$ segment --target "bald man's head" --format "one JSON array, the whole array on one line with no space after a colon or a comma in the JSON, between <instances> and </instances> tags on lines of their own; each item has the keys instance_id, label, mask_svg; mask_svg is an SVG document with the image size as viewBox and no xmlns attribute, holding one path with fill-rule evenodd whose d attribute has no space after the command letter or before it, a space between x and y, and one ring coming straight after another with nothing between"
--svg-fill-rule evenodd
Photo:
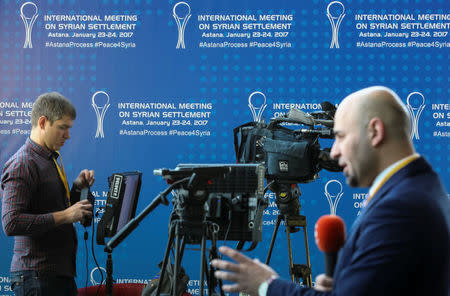
<instances>
[{"instance_id":1,"label":"bald man's head","mask_svg":"<svg viewBox=\"0 0 450 296\"><path fill-rule=\"evenodd\" d=\"M352 186L359 186L363 187L370 186L377 175L384 169L391 164L409 155L414 151L410 137L410 119L406 108L397 95L390 89L383 87L370 87L351 94L343 100L336 111L334 125L335 141L331 150L331 156L339 162L347 179L347 183Z\"/></svg>"},{"instance_id":2,"label":"bald man's head","mask_svg":"<svg viewBox=\"0 0 450 296\"><path fill-rule=\"evenodd\" d=\"M360 90L348 96L342 103L346 116L351 116L355 119L355 123L362 128L365 128L371 119L375 117L380 118L385 125L386 137L388 139L405 141L409 141L410 137L411 125L409 114L406 107L395 92L388 88L380 86L375 86ZM352 111L347 114L347 108Z\"/></svg>"}]
</instances>

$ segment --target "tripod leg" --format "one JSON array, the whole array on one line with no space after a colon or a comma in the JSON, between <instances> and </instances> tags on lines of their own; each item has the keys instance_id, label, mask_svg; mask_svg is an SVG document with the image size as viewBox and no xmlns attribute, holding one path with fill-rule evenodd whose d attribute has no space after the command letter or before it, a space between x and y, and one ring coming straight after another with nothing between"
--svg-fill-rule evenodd
<instances>
[{"instance_id":1,"label":"tripod leg","mask_svg":"<svg viewBox=\"0 0 450 296\"><path fill-rule=\"evenodd\" d=\"M201 243L201 255L200 274L200 296L203 296L204 292L204 276L205 272L204 268L206 264L206 255L205 251L206 247L206 237L205 233L203 233Z\"/></svg>"},{"instance_id":2,"label":"tripod leg","mask_svg":"<svg viewBox=\"0 0 450 296\"><path fill-rule=\"evenodd\" d=\"M307 234L306 225L306 217L305 220L305 225L303 226L304 234L305 247L306 251L307 266L310 272L309 271L309 275L303 280L305 281L307 286L311 287L312 285L312 284L311 265L310 260L309 250Z\"/></svg>"},{"instance_id":3,"label":"tripod leg","mask_svg":"<svg viewBox=\"0 0 450 296\"><path fill-rule=\"evenodd\" d=\"M180 269L182 256L181 249L183 244L179 244L182 239L184 240L180 234L180 225L178 222L175 228L175 255L173 273L171 294L174 296L177 296L177 292L178 274Z\"/></svg>"},{"instance_id":4,"label":"tripod leg","mask_svg":"<svg viewBox=\"0 0 450 296\"><path fill-rule=\"evenodd\" d=\"M222 288L222 280L216 279L214 274L216 270L214 267L207 263L205 266L207 280L208 286L208 295L217 295L216 291L216 287L219 286L220 294L221 296L225 296L224 292ZM216 231L213 226L210 230L209 234L211 239L211 246L209 252L209 262L210 262L215 259L219 258L217 245L218 233L218 228Z\"/></svg>"},{"instance_id":5,"label":"tripod leg","mask_svg":"<svg viewBox=\"0 0 450 296\"><path fill-rule=\"evenodd\" d=\"M207 260L204 260L205 264L204 263L204 267L206 278L206 280L208 288L208 294L206 295L212 295L216 285L215 282L214 275L211 268L210 270L208 267L208 263Z\"/></svg>"},{"instance_id":6,"label":"tripod leg","mask_svg":"<svg viewBox=\"0 0 450 296\"><path fill-rule=\"evenodd\" d=\"M271 241L268 253L265 264L268 265L269 265L270 260L274 245L277 234L278 229L280 225L281 220L281 216L279 214L277 217L276 223L273 234L272 235Z\"/></svg>"},{"instance_id":7,"label":"tripod leg","mask_svg":"<svg viewBox=\"0 0 450 296\"><path fill-rule=\"evenodd\" d=\"M113 294L113 276L112 278L113 270L112 256L111 252L108 252L107 259L107 267L106 286L106 295L108 296L112 296Z\"/></svg>"},{"instance_id":8,"label":"tripod leg","mask_svg":"<svg viewBox=\"0 0 450 296\"><path fill-rule=\"evenodd\" d=\"M157 289L156 294L158 296L160 295L162 286L162 281L164 280L164 276L169 257L170 251L174 238L174 226L170 227L170 232L168 241L165 253L161 270L160 278L159 280Z\"/></svg>"},{"instance_id":9,"label":"tripod leg","mask_svg":"<svg viewBox=\"0 0 450 296\"><path fill-rule=\"evenodd\" d=\"M182 261L185 247L186 241L185 243L185 238L183 235L183 238L181 246L180 254L181 254L180 258L180 262Z\"/></svg>"},{"instance_id":10,"label":"tripod leg","mask_svg":"<svg viewBox=\"0 0 450 296\"><path fill-rule=\"evenodd\" d=\"M214 273L217 270L212 266L206 263L205 267L207 271L208 293L208 295L213 295L214 292L218 284L219 286L220 294L221 296L225 296L224 292L222 288L222 280L216 279ZM211 234L211 246L209 254L209 262L210 262L214 259L215 259L219 258L217 245L218 233L218 228L216 232L213 227L210 234Z\"/></svg>"},{"instance_id":11,"label":"tripod leg","mask_svg":"<svg viewBox=\"0 0 450 296\"><path fill-rule=\"evenodd\" d=\"M206 253L204 254L205 258L203 261L204 261L204 267L208 289L208 295L213 295L214 292L217 285L217 280L214 276L214 268L208 264L212 259L217 258L217 251L216 242L213 238L211 241L211 246L209 252L209 260L210 261L206 260Z\"/></svg>"},{"instance_id":12,"label":"tripod leg","mask_svg":"<svg viewBox=\"0 0 450 296\"><path fill-rule=\"evenodd\" d=\"M291 277L292 282L295 282L294 272L293 267L294 267L293 262L292 249L291 245L290 232L290 228L287 224L286 226L287 242L288 247L289 265L289 270Z\"/></svg>"}]
</instances>

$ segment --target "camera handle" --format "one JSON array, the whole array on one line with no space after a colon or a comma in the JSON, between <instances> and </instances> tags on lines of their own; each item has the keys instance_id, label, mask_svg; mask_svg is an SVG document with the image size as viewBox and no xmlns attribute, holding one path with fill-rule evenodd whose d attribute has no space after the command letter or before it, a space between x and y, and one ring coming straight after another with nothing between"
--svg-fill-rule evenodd
<instances>
[{"instance_id":1,"label":"camera handle","mask_svg":"<svg viewBox=\"0 0 450 296\"><path fill-rule=\"evenodd\" d=\"M292 282L299 283L299 279L302 278L303 283L307 286L311 287L312 285L311 267L308 243L306 227L306 216L300 215L291 216L285 215L278 215L277 218L268 253L265 264L269 265L270 260L274 245L277 234L281 221L284 220L286 229L288 249L289 261L289 270L291 277ZM291 236L291 229L294 229L296 227L301 227L303 228L305 247L307 264L294 264L293 259L290 234Z\"/></svg>"}]
</instances>

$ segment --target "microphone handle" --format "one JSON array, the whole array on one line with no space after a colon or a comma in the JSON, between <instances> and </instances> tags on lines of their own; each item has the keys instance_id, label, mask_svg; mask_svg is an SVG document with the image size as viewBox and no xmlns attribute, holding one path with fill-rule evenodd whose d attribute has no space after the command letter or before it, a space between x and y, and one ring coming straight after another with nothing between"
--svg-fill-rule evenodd
<instances>
[{"instance_id":1,"label":"microphone handle","mask_svg":"<svg viewBox=\"0 0 450 296\"><path fill-rule=\"evenodd\" d=\"M330 277L332 278L334 274L334 271L337 260L337 254L336 252L332 253L325 252L324 254L325 256L325 270L326 268L325 274Z\"/></svg>"}]
</instances>

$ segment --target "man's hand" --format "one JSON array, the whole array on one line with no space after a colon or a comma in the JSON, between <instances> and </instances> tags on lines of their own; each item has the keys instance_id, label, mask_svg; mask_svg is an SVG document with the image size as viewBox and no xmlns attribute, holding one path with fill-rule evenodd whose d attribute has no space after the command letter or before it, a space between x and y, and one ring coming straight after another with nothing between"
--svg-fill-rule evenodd
<instances>
[{"instance_id":1,"label":"man's hand","mask_svg":"<svg viewBox=\"0 0 450 296\"><path fill-rule=\"evenodd\" d=\"M228 247L223 246L219 248L220 252L225 255L236 261L237 263L216 259L212 260L211 265L219 269L226 270L229 272L223 271L216 271L215 274L216 278L229 281L235 282L235 284L223 285L222 287L225 292L244 292L248 294L257 296L260 284L272 277L278 277L278 274L270 267L262 263L257 259L251 259L239 252Z\"/></svg>"},{"instance_id":2,"label":"man's hand","mask_svg":"<svg viewBox=\"0 0 450 296\"><path fill-rule=\"evenodd\" d=\"M74 183L73 183L76 188L80 190L86 187L91 187L95 180L94 175L94 171L85 169L80 172L79 176L75 179Z\"/></svg>"},{"instance_id":3,"label":"man's hand","mask_svg":"<svg viewBox=\"0 0 450 296\"><path fill-rule=\"evenodd\" d=\"M83 200L76 203L65 210L53 213L54 219L56 226L63 224L72 223L79 222L77 221L82 221L87 218L92 218L92 210L93 208L91 203L87 200Z\"/></svg>"},{"instance_id":4,"label":"man's hand","mask_svg":"<svg viewBox=\"0 0 450 296\"><path fill-rule=\"evenodd\" d=\"M332 290L333 286L333 278L330 277L324 274L320 274L316 277L315 282L315 284L314 289L318 291L327 292L333 291Z\"/></svg>"}]
</instances>

